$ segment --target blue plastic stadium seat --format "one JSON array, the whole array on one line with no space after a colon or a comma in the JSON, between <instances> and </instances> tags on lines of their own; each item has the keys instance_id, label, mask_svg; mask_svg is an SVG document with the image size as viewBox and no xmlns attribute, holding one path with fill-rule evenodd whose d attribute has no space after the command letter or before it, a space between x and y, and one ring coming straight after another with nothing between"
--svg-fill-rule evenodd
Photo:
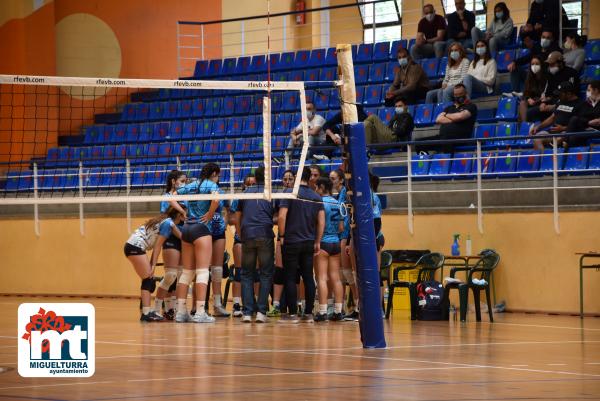
<instances>
[{"instance_id":1,"label":"blue plastic stadium seat","mask_svg":"<svg viewBox=\"0 0 600 401\"><path fill-rule=\"evenodd\" d=\"M68 159L67 165L77 166L79 161L86 161L89 157L90 147L68 147L66 155L58 155L62 159Z\"/></svg>"},{"instance_id":2,"label":"blue plastic stadium seat","mask_svg":"<svg viewBox=\"0 0 600 401\"><path fill-rule=\"evenodd\" d=\"M250 106L249 113L252 114L262 114L263 110L263 98L264 94L257 94L259 95L255 95L250 98ZM274 111L274 103L273 101L274 97L277 93L272 92L271 95L271 101L272 111ZM280 99L281 101L281 96Z\"/></svg>"},{"instance_id":3,"label":"blue plastic stadium seat","mask_svg":"<svg viewBox=\"0 0 600 401\"><path fill-rule=\"evenodd\" d=\"M221 118L216 118L213 123L212 129L213 137L218 138L224 138L227 132L227 119Z\"/></svg>"},{"instance_id":4,"label":"blue plastic stadium seat","mask_svg":"<svg viewBox=\"0 0 600 401\"><path fill-rule=\"evenodd\" d=\"M209 64L207 73L207 77L212 78L216 77L220 75L222 71L222 60L220 59L214 59L209 61Z\"/></svg>"},{"instance_id":5,"label":"blue plastic stadium seat","mask_svg":"<svg viewBox=\"0 0 600 401\"><path fill-rule=\"evenodd\" d=\"M530 49L524 48L520 48L522 49L517 49L516 52L515 59L518 59L527 55L530 53Z\"/></svg>"},{"instance_id":6,"label":"blue plastic stadium seat","mask_svg":"<svg viewBox=\"0 0 600 401\"><path fill-rule=\"evenodd\" d=\"M168 120L176 118L179 106L179 101L168 101L163 110L162 119Z\"/></svg>"},{"instance_id":7,"label":"blue plastic stadium seat","mask_svg":"<svg viewBox=\"0 0 600 401\"><path fill-rule=\"evenodd\" d=\"M221 111L222 99L220 98L211 98L207 100L205 112L205 117L212 117L220 115Z\"/></svg>"},{"instance_id":8,"label":"blue plastic stadium seat","mask_svg":"<svg viewBox=\"0 0 600 401\"><path fill-rule=\"evenodd\" d=\"M446 73L446 69L448 64L448 58L446 57L442 57L439 61L438 68L438 72L437 76L440 77L444 77Z\"/></svg>"},{"instance_id":9,"label":"blue plastic stadium seat","mask_svg":"<svg viewBox=\"0 0 600 401\"><path fill-rule=\"evenodd\" d=\"M355 65L354 68L354 74L355 82L357 85L366 84L369 76L369 66L367 65Z\"/></svg>"},{"instance_id":10,"label":"blue plastic stadium seat","mask_svg":"<svg viewBox=\"0 0 600 401\"><path fill-rule=\"evenodd\" d=\"M533 173L537 173L540 167L540 152L531 150L533 151L521 151L518 158L516 170L520 175L525 176L531 175Z\"/></svg>"},{"instance_id":11,"label":"blue plastic stadium seat","mask_svg":"<svg viewBox=\"0 0 600 401\"><path fill-rule=\"evenodd\" d=\"M585 47L586 59L585 58L586 63L596 63L600 62L600 40L591 40L586 43Z\"/></svg>"},{"instance_id":12,"label":"blue plastic stadium seat","mask_svg":"<svg viewBox=\"0 0 600 401\"><path fill-rule=\"evenodd\" d=\"M191 142L177 142L172 144L172 153L174 157L180 157L180 160L186 158L189 153L190 143Z\"/></svg>"},{"instance_id":13,"label":"blue plastic stadium seat","mask_svg":"<svg viewBox=\"0 0 600 401\"><path fill-rule=\"evenodd\" d=\"M197 128L197 124L195 120L187 120L182 122L180 130L181 130L180 137L183 140L190 140L195 138L196 136ZM173 126L174 122L170 122L170 128Z\"/></svg>"},{"instance_id":14,"label":"blue plastic stadium seat","mask_svg":"<svg viewBox=\"0 0 600 401\"><path fill-rule=\"evenodd\" d=\"M227 77L233 75L235 72L237 62L236 58L227 58L223 60L221 75Z\"/></svg>"},{"instance_id":15,"label":"blue plastic stadium seat","mask_svg":"<svg viewBox=\"0 0 600 401\"><path fill-rule=\"evenodd\" d=\"M357 53L355 58L355 62L358 63L371 63L373 60L373 44L360 44L358 47Z\"/></svg>"},{"instance_id":16,"label":"blue plastic stadium seat","mask_svg":"<svg viewBox=\"0 0 600 401\"><path fill-rule=\"evenodd\" d=\"M428 155L418 155L414 154L416 155L412 155L411 168L413 176L427 176L429 173L429 168L431 163L430 160L431 157Z\"/></svg>"},{"instance_id":17,"label":"blue plastic stadium seat","mask_svg":"<svg viewBox=\"0 0 600 401\"><path fill-rule=\"evenodd\" d=\"M166 131L167 135L164 140L174 141L178 141L182 139L183 133L183 121L172 121L170 122L165 122L157 123L155 127L155 131L158 130L159 134Z\"/></svg>"},{"instance_id":18,"label":"blue plastic stadium seat","mask_svg":"<svg viewBox=\"0 0 600 401\"><path fill-rule=\"evenodd\" d=\"M139 130L137 136L135 136L135 132L132 130L128 132L126 138L125 143L132 143L149 142L153 140L155 123L143 123L139 125ZM131 135L131 137L128 136Z\"/></svg>"},{"instance_id":19,"label":"blue plastic stadium seat","mask_svg":"<svg viewBox=\"0 0 600 401\"><path fill-rule=\"evenodd\" d=\"M364 96L366 88L367 87L361 86L356 86L356 103L358 104L362 104L364 101Z\"/></svg>"},{"instance_id":20,"label":"blue plastic stadium seat","mask_svg":"<svg viewBox=\"0 0 600 401\"><path fill-rule=\"evenodd\" d=\"M234 74L239 75L245 74L249 73L250 64L250 60L251 60L249 56L244 56L238 58Z\"/></svg>"},{"instance_id":21,"label":"blue plastic stadium seat","mask_svg":"<svg viewBox=\"0 0 600 401\"><path fill-rule=\"evenodd\" d=\"M429 172L429 176L436 176L436 178L442 178L447 177L450 171L451 161L452 160L448 160L453 156L451 154L441 153L437 153L431 157Z\"/></svg>"},{"instance_id":22,"label":"blue plastic stadium seat","mask_svg":"<svg viewBox=\"0 0 600 401\"><path fill-rule=\"evenodd\" d=\"M324 81L331 82L337 79L337 71L336 67L324 67L326 68L321 68L319 76L319 81ZM325 83L326 84L322 84L319 86L329 86L329 85Z\"/></svg>"},{"instance_id":23,"label":"blue plastic stadium seat","mask_svg":"<svg viewBox=\"0 0 600 401\"><path fill-rule=\"evenodd\" d=\"M158 157L159 145L158 143L151 143L146 145L145 146L145 153L143 154L144 158L143 159L143 163L148 164L156 163L157 157Z\"/></svg>"},{"instance_id":24,"label":"blue plastic stadium seat","mask_svg":"<svg viewBox=\"0 0 600 401\"><path fill-rule=\"evenodd\" d=\"M535 124L532 122L522 122L519 126L519 130L517 136L528 136L531 126ZM531 139L519 139L514 141L515 145L522 147L528 147L532 146L532 142Z\"/></svg>"},{"instance_id":25,"label":"blue plastic stadium seat","mask_svg":"<svg viewBox=\"0 0 600 401\"><path fill-rule=\"evenodd\" d=\"M150 106L149 116L149 120L158 120L162 119L164 112L165 107L166 109L166 102L153 102Z\"/></svg>"},{"instance_id":26,"label":"blue plastic stadium seat","mask_svg":"<svg viewBox=\"0 0 600 401\"><path fill-rule=\"evenodd\" d=\"M310 51L308 50L300 50L296 52L295 61L294 60L293 68L300 69L304 69L308 67L309 60L310 56Z\"/></svg>"},{"instance_id":27,"label":"blue plastic stadium seat","mask_svg":"<svg viewBox=\"0 0 600 401\"><path fill-rule=\"evenodd\" d=\"M518 134L518 123L499 123L496 128L496 134L495 136L499 138L493 142L493 145L498 146L509 146L515 143L510 138Z\"/></svg>"},{"instance_id":28,"label":"blue plastic stadium seat","mask_svg":"<svg viewBox=\"0 0 600 401\"><path fill-rule=\"evenodd\" d=\"M284 82L289 80L289 73L287 72L277 72L272 74L272 80L276 82Z\"/></svg>"},{"instance_id":29,"label":"blue plastic stadium seat","mask_svg":"<svg viewBox=\"0 0 600 401\"><path fill-rule=\"evenodd\" d=\"M290 132L292 126L290 120L291 115L289 114L288 114L281 113L276 115L273 133L278 134L286 134Z\"/></svg>"},{"instance_id":30,"label":"blue plastic stadium seat","mask_svg":"<svg viewBox=\"0 0 600 401\"><path fill-rule=\"evenodd\" d=\"M589 156L589 162L588 169L596 172L597 174L600 170L600 146L596 145L592 145L591 149L589 150L592 152Z\"/></svg>"},{"instance_id":31,"label":"blue plastic stadium seat","mask_svg":"<svg viewBox=\"0 0 600 401\"><path fill-rule=\"evenodd\" d=\"M309 69L305 71L305 81L311 81L313 82L308 82L306 83L306 87L314 87L318 86L318 83L314 81L319 81L320 70L317 68L312 68L314 69Z\"/></svg>"},{"instance_id":32,"label":"blue plastic stadium seat","mask_svg":"<svg viewBox=\"0 0 600 401\"><path fill-rule=\"evenodd\" d=\"M241 120L242 125L240 133L240 135L245 136L252 136L257 134L257 131L256 116L251 115L249 116L243 117Z\"/></svg>"},{"instance_id":33,"label":"blue plastic stadium seat","mask_svg":"<svg viewBox=\"0 0 600 401\"><path fill-rule=\"evenodd\" d=\"M163 142L168 140L169 134L169 124L165 125L158 123L154 123L156 124L152 124L153 129L152 142ZM173 131L179 126L179 133L181 130L181 124L179 123L173 122Z\"/></svg>"},{"instance_id":34,"label":"blue plastic stadium seat","mask_svg":"<svg viewBox=\"0 0 600 401\"><path fill-rule=\"evenodd\" d=\"M241 156L245 155L250 151L251 141L249 138L239 138L235 140L235 145L234 149L235 153Z\"/></svg>"},{"instance_id":35,"label":"blue plastic stadium seat","mask_svg":"<svg viewBox=\"0 0 600 401\"><path fill-rule=\"evenodd\" d=\"M188 157L184 159L187 161L194 162L196 162L202 160L203 156L203 144L209 142L208 140L204 141L194 141L190 143Z\"/></svg>"},{"instance_id":36,"label":"blue plastic stadium seat","mask_svg":"<svg viewBox=\"0 0 600 401\"><path fill-rule=\"evenodd\" d=\"M364 110L367 115L368 116L369 116L373 115L378 116L379 112L379 108L375 107L365 107Z\"/></svg>"},{"instance_id":37,"label":"blue plastic stadium seat","mask_svg":"<svg viewBox=\"0 0 600 401\"><path fill-rule=\"evenodd\" d=\"M400 68L398 62L394 61L390 61L387 65L385 77L385 81L388 82L393 82L396 72Z\"/></svg>"},{"instance_id":38,"label":"blue plastic stadium seat","mask_svg":"<svg viewBox=\"0 0 600 401\"><path fill-rule=\"evenodd\" d=\"M190 100L181 100L177 112L177 118L190 118L192 115L192 101Z\"/></svg>"},{"instance_id":39,"label":"blue plastic stadium seat","mask_svg":"<svg viewBox=\"0 0 600 401\"><path fill-rule=\"evenodd\" d=\"M582 77L586 82L589 82L593 80L600 80L600 65L592 65L590 64L585 67Z\"/></svg>"},{"instance_id":40,"label":"blue plastic stadium seat","mask_svg":"<svg viewBox=\"0 0 600 401\"><path fill-rule=\"evenodd\" d=\"M391 120L393 117L395 113L394 109L390 108L380 108L378 114L379 119L387 125Z\"/></svg>"},{"instance_id":41,"label":"blue plastic stadium seat","mask_svg":"<svg viewBox=\"0 0 600 401\"><path fill-rule=\"evenodd\" d=\"M136 113L135 120L138 121L144 121L148 119L149 115L149 108L150 110L149 104L145 103L141 103L137 105L136 109Z\"/></svg>"},{"instance_id":42,"label":"blue plastic stadium seat","mask_svg":"<svg viewBox=\"0 0 600 401\"><path fill-rule=\"evenodd\" d=\"M384 85L372 85L366 87L363 100L363 104L366 106L370 106L375 107L379 106L382 102L382 94L384 90ZM358 91L358 86L357 89Z\"/></svg>"},{"instance_id":43,"label":"blue plastic stadium seat","mask_svg":"<svg viewBox=\"0 0 600 401\"><path fill-rule=\"evenodd\" d=\"M549 173L553 171L553 149L545 149L543 152L541 157L539 171ZM564 148L557 149L557 170L563 170L565 156L564 155L564 150Z\"/></svg>"},{"instance_id":44,"label":"blue plastic stadium seat","mask_svg":"<svg viewBox=\"0 0 600 401\"><path fill-rule=\"evenodd\" d=\"M59 148L49 148L47 151L46 161L45 165L48 167L56 167L59 159Z\"/></svg>"},{"instance_id":45,"label":"blue plastic stadium seat","mask_svg":"<svg viewBox=\"0 0 600 401\"><path fill-rule=\"evenodd\" d=\"M420 104L416 106L414 120L415 126L425 126L433 124L433 104Z\"/></svg>"},{"instance_id":46,"label":"blue plastic stadium seat","mask_svg":"<svg viewBox=\"0 0 600 401\"><path fill-rule=\"evenodd\" d=\"M296 71L291 71L289 74L289 80L292 81L304 81L304 75L305 71L303 70L294 70Z\"/></svg>"},{"instance_id":47,"label":"blue plastic stadium seat","mask_svg":"<svg viewBox=\"0 0 600 401\"><path fill-rule=\"evenodd\" d=\"M491 138L496 136L496 126L492 124L480 124L482 125L478 125L475 129L475 138L480 139ZM481 143L483 146L490 145L492 141L486 141Z\"/></svg>"},{"instance_id":48,"label":"blue plastic stadium seat","mask_svg":"<svg viewBox=\"0 0 600 401\"><path fill-rule=\"evenodd\" d=\"M143 183L144 187L149 187L161 185L161 183L164 183L165 179L162 178L163 167L160 166L153 163L153 164L146 167L146 173L144 177Z\"/></svg>"},{"instance_id":49,"label":"blue plastic stadium seat","mask_svg":"<svg viewBox=\"0 0 600 401\"><path fill-rule=\"evenodd\" d=\"M310 57L307 65L314 68L316 67L320 67L324 65L326 54L326 49L313 49L310 54Z\"/></svg>"},{"instance_id":50,"label":"blue plastic stadium seat","mask_svg":"<svg viewBox=\"0 0 600 401\"><path fill-rule=\"evenodd\" d=\"M336 90L332 90L331 94L329 98L329 109L335 110L339 110L341 106L340 105L340 99L338 94Z\"/></svg>"},{"instance_id":51,"label":"blue plastic stadium seat","mask_svg":"<svg viewBox=\"0 0 600 401\"><path fill-rule=\"evenodd\" d=\"M504 98L504 97L499 100L498 104L498 108L495 116L497 120L504 121L516 121L518 114L518 99L513 97L514 98Z\"/></svg>"},{"instance_id":52,"label":"blue plastic stadium seat","mask_svg":"<svg viewBox=\"0 0 600 401\"><path fill-rule=\"evenodd\" d=\"M234 114L239 115L246 115L249 113L250 109L251 97L249 96L240 96L236 97L235 102Z\"/></svg>"},{"instance_id":53,"label":"blue plastic stadium seat","mask_svg":"<svg viewBox=\"0 0 600 401\"><path fill-rule=\"evenodd\" d=\"M324 64L326 66L337 66L337 50L335 47L331 47L327 49Z\"/></svg>"},{"instance_id":54,"label":"blue plastic stadium seat","mask_svg":"<svg viewBox=\"0 0 600 401\"><path fill-rule=\"evenodd\" d=\"M131 186L134 187L143 187L146 175L146 167L142 166L138 166L134 168L133 167L131 174Z\"/></svg>"},{"instance_id":55,"label":"blue plastic stadium seat","mask_svg":"<svg viewBox=\"0 0 600 401\"><path fill-rule=\"evenodd\" d=\"M267 71L267 66L266 59L265 55L256 55L252 57L252 59L251 64L248 72L253 73L263 73Z\"/></svg>"},{"instance_id":56,"label":"blue plastic stadium seat","mask_svg":"<svg viewBox=\"0 0 600 401\"><path fill-rule=\"evenodd\" d=\"M589 147L574 147L568 149L565 155L566 158L564 166L564 170L575 171L586 170L588 166L589 154Z\"/></svg>"},{"instance_id":57,"label":"blue plastic stadium seat","mask_svg":"<svg viewBox=\"0 0 600 401\"><path fill-rule=\"evenodd\" d=\"M294 68L295 52L285 52L281 54L281 55L279 63L277 67L277 71L286 70L290 70Z\"/></svg>"},{"instance_id":58,"label":"blue plastic stadium seat","mask_svg":"<svg viewBox=\"0 0 600 401\"><path fill-rule=\"evenodd\" d=\"M358 45L354 44L351 46L352 56L353 60L356 60L357 56L358 49Z\"/></svg>"},{"instance_id":59,"label":"blue plastic stadium seat","mask_svg":"<svg viewBox=\"0 0 600 401\"><path fill-rule=\"evenodd\" d=\"M102 137L101 133L103 133L104 127L95 125L93 125L85 128L84 139L84 144L89 145L97 144L102 142Z\"/></svg>"},{"instance_id":60,"label":"blue plastic stadium seat","mask_svg":"<svg viewBox=\"0 0 600 401\"><path fill-rule=\"evenodd\" d=\"M331 94L332 90L322 90L315 94L315 98L313 99L317 110L324 110L328 109L329 102L329 98Z\"/></svg>"},{"instance_id":61,"label":"blue plastic stadium seat","mask_svg":"<svg viewBox=\"0 0 600 401\"><path fill-rule=\"evenodd\" d=\"M440 59L434 58L430 59L423 59L420 63L428 77L429 79L437 78L438 74L439 60Z\"/></svg>"},{"instance_id":62,"label":"blue plastic stadium seat","mask_svg":"<svg viewBox=\"0 0 600 401\"><path fill-rule=\"evenodd\" d=\"M518 161L518 153L513 151L514 152L507 151L497 152L493 170L499 178L504 178L513 177L516 170L517 165Z\"/></svg>"},{"instance_id":63,"label":"blue plastic stadium seat","mask_svg":"<svg viewBox=\"0 0 600 401\"><path fill-rule=\"evenodd\" d=\"M442 113L446 108L452 105L452 102L440 102L442 103L437 103L434 108L432 118L432 122L436 122L434 121L436 120L438 115Z\"/></svg>"},{"instance_id":64,"label":"blue plastic stadium seat","mask_svg":"<svg viewBox=\"0 0 600 401\"><path fill-rule=\"evenodd\" d=\"M389 59L394 60L396 60L398 51L399 48L403 48L407 49L407 41L405 40L396 40L391 43L391 46L389 54Z\"/></svg>"},{"instance_id":65,"label":"blue plastic stadium seat","mask_svg":"<svg viewBox=\"0 0 600 401\"><path fill-rule=\"evenodd\" d=\"M455 153L451 164L450 171L450 175L457 176L454 178L466 178L470 175L474 159L474 153Z\"/></svg>"},{"instance_id":66,"label":"blue plastic stadium seat","mask_svg":"<svg viewBox=\"0 0 600 401\"><path fill-rule=\"evenodd\" d=\"M482 123L489 123L497 121L496 116L495 118L496 111L493 109L479 109L477 115L477 122Z\"/></svg>"},{"instance_id":67,"label":"blue plastic stadium seat","mask_svg":"<svg viewBox=\"0 0 600 401\"><path fill-rule=\"evenodd\" d=\"M128 144L127 146L127 150L126 152L131 164L137 164L141 163L139 158L143 156L144 146L139 144Z\"/></svg>"},{"instance_id":68,"label":"blue plastic stadium seat","mask_svg":"<svg viewBox=\"0 0 600 401\"><path fill-rule=\"evenodd\" d=\"M232 137L239 136L241 135L243 123L241 117L235 117L228 119L227 129L226 132L228 137Z\"/></svg>"},{"instance_id":69,"label":"blue plastic stadium seat","mask_svg":"<svg viewBox=\"0 0 600 401\"><path fill-rule=\"evenodd\" d=\"M206 60L200 60L196 62L194 73L194 77L197 78L201 79L206 77L208 70L208 61Z\"/></svg>"},{"instance_id":70,"label":"blue plastic stadium seat","mask_svg":"<svg viewBox=\"0 0 600 401\"><path fill-rule=\"evenodd\" d=\"M381 63L377 63L370 66L369 71L368 83L372 84L376 84L383 83L386 78L386 72L387 64L382 62Z\"/></svg>"},{"instance_id":71,"label":"blue plastic stadium seat","mask_svg":"<svg viewBox=\"0 0 600 401\"><path fill-rule=\"evenodd\" d=\"M122 167L107 167L102 169L102 175L100 179L100 185L105 188L119 188L125 186L126 182L126 170Z\"/></svg>"},{"instance_id":72,"label":"blue plastic stadium seat","mask_svg":"<svg viewBox=\"0 0 600 401\"><path fill-rule=\"evenodd\" d=\"M129 122L130 121L135 121L136 117L136 105L133 103L129 103L124 105L122 113L121 121Z\"/></svg>"},{"instance_id":73,"label":"blue plastic stadium seat","mask_svg":"<svg viewBox=\"0 0 600 401\"><path fill-rule=\"evenodd\" d=\"M300 106L299 97L297 92L293 91L288 91L284 93L282 101L282 110L285 111L294 112L298 110L299 110Z\"/></svg>"},{"instance_id":74,"label":"blue plastic stadium seat","mask_svg":"<svg viewBox=\"0 0 600 401\"><path fill-rule=\"evenodd\" d=\"M513 50L500 50L496 56L496 60L498 72L507 72L508 70L508 65L514 61L515 57L515 51Z\"/></svg>"},{"instance_id":75,"label":"blue plastic stadium seat","mask_svg":"<svg viewBox=\"0 0 600 401\"><path fill-rule=\"evenodd\" d=\"M164 143L160 143L158 146L158 152L157 162L160 163L167 163L174 162L176 158L172 156L173 150L173 144L168 142Z\"/></svg>"},{"instance_id":76,"label":"blue plastic stadium seat","mask_svg":"<svg viewBox=\"0 0 600 401\"><path fill-rule=\"evenodd\" d=\"M115 145L104 145L102 148L102 152L100 158L99 164L101 165L108 166L112 165L114 163L115 151Z\"/></svg>"},{"instance_id":77,"label":"blue plastic stadium seat","mask_svg":"<svg viewBox=\"0 0 600 401\"><path fill-rule=\"evenodd\" d=\"M139 141L140 131L140 126L137 124L133 124L121 125L121 124L114 127L112 134L110 138L109 142L113 144L122 143L133 143Z\"/></svg>"},{"instance_id":78,"label":"blue plastic stadium seat","mask_svg":"<svg viewBox=\"0 0 600 401\"><path fill-rule=\"evenodd\" d=\"M193 100L192 105L192 111L191 116L194 118L200 118L204 116L205 110L206 99L201 98L197 98Z\"/></svg>"},{"instance_id":79,"label":"blue plastic stadium seat","mask_svg":"<svg viewBox=\"0 0 600 401\"><path fill-rule=\"evenodd\" d=\"M374 44L373 50L373 54L372 58L374 62L379 62L386 61L389 59L390 47L390 42L379 42Z\"/></svg>"}]
</instances>

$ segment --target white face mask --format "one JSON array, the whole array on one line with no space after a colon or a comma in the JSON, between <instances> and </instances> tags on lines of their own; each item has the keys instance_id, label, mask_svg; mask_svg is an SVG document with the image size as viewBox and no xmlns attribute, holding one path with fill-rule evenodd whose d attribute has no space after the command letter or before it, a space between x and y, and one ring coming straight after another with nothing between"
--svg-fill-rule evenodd
<instances>
[{"instance_id":1,"label":"white face mask","mask_svg":"<svg viewBox=\"0 0 600 401\"><path fill-rule=\"evenodd\" d=\"M477 47L476 49L476 53L480 56L484 56L486 53L486 48L484 47Z\"/></svg>"},{"instance_id":2,"label":"white face mask","mask_svg":"<svg viewBox=\"0 0 600 401\"><path fill-rule=\"evenodd\" d=\"M504 13L502 12L497 12L496 14L495 12L496 19L502 19L504 15Z\"/></svg>"},{"instance_id":3,"label":"white face mask","mask_svg":"<svg viewBox=\"0 0 600 401\"><path fill-rule=\"evenodd\" d=\"M555 67L551 67L547 70L553 75L554 75L558 73L560 69L558 66L553 66Z\"/></svg>"},{"instance_id":4,"label":"white face mask","mask_svg":"<svg viewBox=\"0 0 600 401\"><path fill-rule=\"evenodd\" d=\"M589 90L587 90L586 93L586 98L592 100L592 101L596 100L591 96L593 96L591 91Z\"/></svg>"},{"instance_id":5,"label":"white face mask","mask_svg":"<svg viewBox=\"0 0 600 401\"><path fill-rule=\"evenodd\" d=\"M551 42L551 40L546 38L542 38L540 42L542 48L548 48L550 46Z\"/></svg>"},{"instance_id":6,"label":"white face mask","mask_svg":"<svg viewBox=\"0 0 600 401\"><path fill-rule=\"evenodd\" d=\"M310 120L312 120L315 114L314 111L307 111L307 118Z\"/></svg>"},{"instance_id":7,"label":"white face mask","mask_svg":"<svg viewBox=\"0 0 600 401\"><path fill-rule=\"evenodd\" d=\"M395 107L395 112L396 114L400 114L404 113L404 107Z\"/></svg>"},{"instance_id":8,"label":"white face mask","mask_svg":"<svg viewBox=\"0 0 600 401\"><path fill-rule=\"evenodd\" d=\"M531 65L531 71L535 74L539 73L541 70L541 66L539 65Z\"/></svg>"},{"instance_id":9,"label":"white face mask","mask_svg":"<svg viewBox=\"0 0 600 401\"><path fill-rule=\"evenodd\" d=\"M425 14L425 18L430 22L432 22L435 16L435 14L431 13L427 13L429 14Z\"/></svg>"},{"instance_id":10,"label":"white face mask","mask_svg":"<svg viewBox=\"0 0 600 401\"><path fill-rule=\"evenodd\" d=\"M453 60L457 61L460 57L460 53L457 51L452 51L451 53L450 51L450 56Z\"/></svg>"},{"instance_id":11,"label":"white face mask","mask_svg":"<svg viewBox=\"0 0 600 401\"><path fill-rule=\"evenodd\" d=\"M570 41L566 41L564 44L564 48L568 50L570 50L572 47L572 43Z\"/></svg>"},{"instance_id":12,"label":"white face mask","mask_svg":"<svg viewBox=\"0 0 600 401\"><path fill-rule=\"evenodd\" d=\"M399 65L402 67L406 66L408 63L408 59L404 57L403 58L399 58L398 61Z\"/></svg>"}]
</instances>

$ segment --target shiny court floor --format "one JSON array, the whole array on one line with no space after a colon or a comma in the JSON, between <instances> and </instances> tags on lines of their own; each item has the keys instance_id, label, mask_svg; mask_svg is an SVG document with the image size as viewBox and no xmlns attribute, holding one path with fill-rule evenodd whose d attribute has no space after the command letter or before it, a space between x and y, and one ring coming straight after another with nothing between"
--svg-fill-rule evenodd
<instances>
[{"instance_id":1,"label":"shiny court floor","mask_svg":"<svg viewBox=\"0 0 600 401\"><path fill-rule=\"evenodd\" d=\"M555 400L600 399L600 319L538 315L510 314L498 315L495 323L469 321L466 325L455 322L411 322L406 315L396 314L385 326L388 349L366 350L361 347L357 323L347 322L288 326L272 322L264 325L243 324L236 319L218 320L216 324L206 325L164 323L144 324L138 322L137 301L96 299L82 301L93 303L96 309L96 374L88 379L45 379L21 378L16 371L17 363L16 329L18 304L32 299L2 297L0 301L0 367L8 369L0 374L0 399L21 400L283 400ZM36 301L74 302L78 300L41 298Z\"/></svg>"}]
</instances>

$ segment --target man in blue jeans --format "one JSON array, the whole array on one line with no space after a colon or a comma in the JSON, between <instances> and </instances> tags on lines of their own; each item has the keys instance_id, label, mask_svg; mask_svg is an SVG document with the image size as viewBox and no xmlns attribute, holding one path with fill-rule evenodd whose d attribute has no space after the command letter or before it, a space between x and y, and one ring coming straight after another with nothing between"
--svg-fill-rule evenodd
<instances>
[{"instance_id":1,"label":"man in blue jeans","mask_svg":"<svg viewBox=\"0 0 600 401\"><path fill-rule=\"evenodd\" d=\"M249 324L252 320L252 314L256 312L256 323L267 323L268 299L272 285L274 270L274 246L273 219L274 207L273 203L262 199L244 200L240 199L236 213L236 232L241 232L242 250L241 284L243 307L243 313L242 322ZM257 185L249 187L243 192L247 193L264 193L264 167L260 167L254 172ZM258 259L260 281L258 301L255 300L254 287L253 283Z\"/></svg>"},{"instance_id":2,"label":"man in blue jeans","mask_svg":"<svg viewBox=\"0 0 600 401\"><path fill-rule=\"evenodd\" d=\"M325 215L321 197L314 191L307 186L312 172L309 167L304 167L297 199L285 199L281 201L278 217L278 231L282 246L285 283L284 289L290 313L279 321L283 323L313 322L312 311L315 299L315 285L313 273L313 255L320 253L320 245L325 225ZM297 314L297 298L296 279L299 271L304 283L306 303L305 313L299 321Z\"/></svg>"}]
</instances>

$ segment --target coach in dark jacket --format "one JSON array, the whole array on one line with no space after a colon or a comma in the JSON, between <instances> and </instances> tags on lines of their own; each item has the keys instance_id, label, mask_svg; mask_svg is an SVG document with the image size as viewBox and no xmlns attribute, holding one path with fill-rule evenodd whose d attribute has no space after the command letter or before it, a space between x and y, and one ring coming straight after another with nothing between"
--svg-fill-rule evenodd
<instances>
[{"instance_id":1,"label":"coach in dark jacket","mask_svg":"<svg viewBox=\"0 0 600 401\"><path fill-rule=\"evenodd\" d=\"M375 115L371 115L364 121L366 141L367 144L378 143L388 143L406 141L410 140L412 132L414 128L414 124L412 116L408 112L406 100L398 99L395 105L395 113L393 117L387 125Z\"/></svg>"},{"instance_id":2,"label":"coach in dark jacket","mask_svg":"<svg viewBox=\"0 0 600 401\"><path fill-rule=\"evenodd\" d=\"M426 93L430 89L429 84L429 80L424 70L420 64L415 63L409 55L407 50L401 47L398 50L397 56L399 67L396 71L394 77L394 81L388 90L385 95L385 105L388 107L393 106L400 97L410 104L416 103L420 100L425 98Z\"/></svg>"}]
</instances>

